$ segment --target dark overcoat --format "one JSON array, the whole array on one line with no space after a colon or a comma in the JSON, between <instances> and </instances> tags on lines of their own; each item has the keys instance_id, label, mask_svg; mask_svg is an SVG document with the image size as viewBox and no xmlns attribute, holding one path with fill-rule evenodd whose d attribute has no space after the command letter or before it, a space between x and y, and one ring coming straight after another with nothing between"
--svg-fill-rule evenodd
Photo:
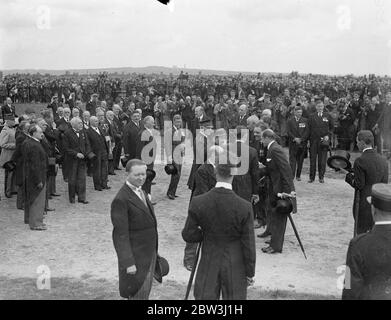
<instances>
[{"instance_id":1,"label":"dark overcoat","mask_svg":"<svg viewBox=\"0 0 391 320\"><path fill-rule=\"evenodd\" d=\"M182 233L183 239L187 242L192 243L203 242L200 262L198 267L195 282L194 293L195 299L216 299L216 288L222 287L227 294L226 299L246 299L247 285L246 277L254 277L256 256L255 249L255 239L253 225L253 212L251 204L238 196L231 190L220 188L214 188L208 192L193 198L190 204L187 220Z\"/></svg>"},{"instance_id":2,"label":"dark overcoat","mask_svg":"<svg viewBox=\"0 0 391 320\"><path fill-rule=\"evenodd\" d=\"M360 157L356 159L353 168L353 173L346 176L346 182L358 191L358 195L356 191L353 209L353 215L354 215L356 203L357 203L356 198L359 197L359 203L357 227L358 234L367 232L373 227L373 220L371 212L371 206L368 202L367 199L371 194L372 185L378 183L388 183L388 165L386 160L372 149L364 151Z\"/></svg>"},{"instance_id":3,"label":"dark overcoat","mask_svg":"<svg viewBox=\"0 0 391 320\"><path fill-rule=\"evenodd\" d=\"M157 254L158 246L158 242L157 223L153 207L149 200L148 196L144 193L148 205L148 209L135 193L125 184L120 190L114 199L111 205L111 218L113 225L113 232L112 234L114 246L118 257L119 277L119 289L121 297L128 298L136 294L141 287L149 271L153 256ZM135 275L127 275L127 268L136 264L137 271Z\"/></svg>"}]
</instances>

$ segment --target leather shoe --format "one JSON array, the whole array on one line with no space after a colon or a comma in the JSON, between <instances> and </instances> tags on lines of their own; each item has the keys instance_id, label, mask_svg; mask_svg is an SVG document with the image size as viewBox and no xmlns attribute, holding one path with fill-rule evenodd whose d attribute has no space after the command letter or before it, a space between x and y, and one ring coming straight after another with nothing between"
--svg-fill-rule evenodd
<instances>
[{"instance_id":1,"label":"leather shoe","mask_svg":"<svg viewBox=\"0 0 391 320\"><path fill-rule=\"evenodd\" d=\"M116 173L112 172L113 173L109 173L109 175L116 175Z\"/></svg>"},{"instance_id":2,"label":"leather shoe","mask_svg":"<svg viewBox=\"0 0 391 320\"><path fill-rule=\"evenodd\" d=\"M85 200L84 201L78 200L78 202L84 204L88 204L89 202Z\"/></svg>"},{"instance_id":3,"label":"leather shoe","mask_svg":"<svg viewBox=\"0 0 391 320\"><path fill-rule=\"evenodd\" d=\"M323 184L324 183L324 179L319 179L319 182Z\"/></svg>"},{"instance_id":4,"label":"leather shoe","mask_svg":"<svg viewBox=\"0 0 391 320\"><path fill-rule=\"evenodd\" d=\"M52 193L51 196L53 197L57 197L62 196L60 194Z\"/></svg>"},{"instance_id":5,"label":"leather shoe","mask_svg":"<svg viewBox=\"0 0 391 320\"><path fill-rule=\"evenodd\" d=\"M157 203L158 202L151 202L151 203L154 207Z\"/></svg>"},{"instance_id":6,"label":"leather shoe","mask_svg":"<svg viewBox=\"0 0 391 320\"><path fill-rule=\"evenodd\" d=\"M76 203L75 202L75 199L71 199L70 202L72 204Z\"/></svg>"},{"instance_id":7,"label":"leather shoe","mask_svg":"<svg viewBox=\"0 0 391 320\"><path fill-rule=\"evenodd\" d=\"M175 198L178 198L180 196L174 195Z\"/></svg>"},{"instance_id":8,"label":"leather shoe","mask_svg":"<svg viewBox=\"0 0 391 320\"><path fill-rule=\"evenodd\" d=\"M313 183L314 181L315 180L311 179L307 182L309 183Z\"/></svg>"},{"instance_id":9,"label":"leather shoe","mask_svg":"<svg viewBox=\"0 0 391 320\"><path fill-rule=\"evenodd\" d=\"M39 226L31 228L29 229L36 231L43 231L47 230L46 226L42 226L44 225L40 226Z\"/></svg>"},{"instance_id":10,"label":"leather shoe","mask_svg":"<svg viewBox=\"0 0 391 320\"><path fill-rule=\"evenodd\" d=\"M282 253L279 251L277 251L273 249L273 248L269 246L270 247L262 248L262 252L269 254Z\"/></svg>"},{"instance_id":11,"label":"leather shoe","mask_svg":"<svg viewBox=\"0 0 391 320\"><path fill-rule=\"evenodd\" d=\"M156 185L156 182L152 182L151 185Z\"/></svg>"},{"instance_id":12,"label":"leather shoe","mask_svg":"<svg viewBox=\"0 0 391 320\"><path fill-rule=\"evenodd\" d=\"M46 208L46 210L47 212L54 211L56 210L53 208Z\"/></svg>"},{"instance_id":13,"label":"leather shoe","mask_svg":"<svg viewBox=\"0 0 391 320\"><path fill-rule=\"evenodd\" d=\"M301 178L299 177L296 178L297 181L301 181Z\"/></svg>"},{"instance_id":14,"label":"leather shoe","mask_svg":"<svg viewBox=\"0 0 391 320\"><path fill-rule=\"evenodd\" d=\"M266 239L265 244L269 244L270 245L271 244L271 240L267 240Z\"/></svg>"},{"instance_id":15,"label":"leather shoe","mask_svg":"<svg viewBox=\"0 0 391 320\"><path fill-rule=\"evenodd\" d=\"M112 188L108 186L104 186L106 187L103 187L103 189L110 190Z\"/></svg>"},{"instance_id":16,"label":"leather shoe","mask_svg":"<svg viewBox=\"0 0 391 320\"><path fill-rule=\"evenodd\" d=\"M103 191L103 189L101 188L95 188L96 191Z\"/></svg>"},{"instance_id":17,"label":"leather shoe","mask_svg":"<svg viewBox=\"0 0 391 320\"><path fill-rule=\"evenodd\" d=\"M265 238L272 235L271 234L270 232L265 232L267 231L263 232L262 234L256 236L259 238Z\"/></svg>"},{"instance_id":18,"label":"leather shoe","mask_svg":"<svg viewBox=\"0 0 391 320\"><path fill-rule=\"evenodd\" d=\"M175 200L175 196L167 194L167 197L172 200Z\"/></svg>"},{"instance_id":19,"label":"leather shoe","mask_svg":"<svg viewBox=\"0 0 391 320\"><path fill-rule=\"evenodd\" d=\"M184 265L187 270L191 272L192 270L192 266L190 265Z\"/></svg>"}]
</instances>

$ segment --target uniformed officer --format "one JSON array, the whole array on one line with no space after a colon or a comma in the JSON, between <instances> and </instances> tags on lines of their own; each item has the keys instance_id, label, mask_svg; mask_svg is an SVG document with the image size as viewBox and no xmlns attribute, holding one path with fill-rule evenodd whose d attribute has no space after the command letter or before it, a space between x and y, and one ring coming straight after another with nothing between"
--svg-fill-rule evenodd
<instances>
[{"instance_id":1,"label":"uniformed officer","mask_svg":"<svg viewBox=\"0 0 391 320\"><path fill-rule=\"evenodd\" d=\"M316 103L316 112L310 116L309 120L309 124L310 156L310 172L309 183L313 183L315 179L316 169L316 163L318 162L319 183L324 183L324 178L326 167L327 153L329 149L331 139L330 139L334 126L332 117L328 113L324 112L324 105L323 101L319 99Z\"/></svg>"},{"instance_id":2,"label":"uniformed officer","mask_svg":"<svg viewBox=\"0 0 391 320\"><path fill-rule=\"evenodd\" d=\"M300 178L307 146L307 142L309 134L308 120L302 116L303 110L301 106L296 106L294 110L294 116L288 121L287 126L287 132L289 139L289 161L292 171L294 178L296 175L296 180L299 181L302 179Z\"/></svg>"},{"instance_id":3,"label":"uniformed officer","mask_svg":"<svg viewBox=\"0 0 391 320\"><path fill-rule=\"evenodd\" d=\"M375 184L372 188L371 199L372 213L375 223L374 228L369 232L358 236L351 240L347 254L347 260L346 264L347 268L345 276L345 283L342 295L342 300L370 300L391 299L391 185L383 184Z\"/></svg>"}]
</instances>

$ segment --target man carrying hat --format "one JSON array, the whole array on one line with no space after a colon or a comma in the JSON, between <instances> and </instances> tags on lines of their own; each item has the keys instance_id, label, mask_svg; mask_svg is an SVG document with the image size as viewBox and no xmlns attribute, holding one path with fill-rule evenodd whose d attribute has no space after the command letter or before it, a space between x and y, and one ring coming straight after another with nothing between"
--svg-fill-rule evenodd
<instances>
[{"instance_id":1,"label":"man carrying hat","mask_svg":"<svg viewBox=\"0 0 391 320\"><path fill-rule=\"evenodd\" d=\"M347 174L345 181L357 190L355 197L359 197L358 208L358 215L354 217L356 224L356 234L366 233L373 228L373 221L371 213L371 208L365 199L370 195L372 185L379 183L388 183L388 165L386 160L373 149L374 141L374 137L371 131L363 130L358 133L356 141L358 147L363 154L355 160L353 172ZM356 212L356 199L354 200L353 212Z\"/></svg>"},{"instance_id":2,"label":"man carrying hat","mask_svg":"<svg viewBox=\"0 0 391 320\"><path fill-rule=\"evenodd\" d=\"M391 185L381 184L376 184L372 186L371 195L371 209L375 226L370 232L359 235L351 240L347 254L345 283L342 295L343 300L391 300Z\"/></svg>"}]
</instances>

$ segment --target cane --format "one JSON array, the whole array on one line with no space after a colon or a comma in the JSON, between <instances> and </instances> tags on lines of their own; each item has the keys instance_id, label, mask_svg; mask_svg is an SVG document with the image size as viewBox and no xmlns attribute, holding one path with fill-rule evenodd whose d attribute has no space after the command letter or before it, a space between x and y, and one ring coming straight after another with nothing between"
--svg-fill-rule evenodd
<instances>
[{"instance_id":1,"label":"cane","mask_svg":"<svg viewBox=\"0 0 391 320\"><path fill-rule=\"evenodd\" d=\"M294 223L293 219L290 213L288 215L289 220L291 224L296 237L299 243L301 249L306 260L308 260L307 259L304 247L302 243L296 227ZM284 193L278 193L278 197L283 198L287 198L294 199L295 197L295 196L290 194Z\"/></svg>"},{"instance_id":2,"label":"cane","mask_svg":"<svg viewBox=\"0 0 391 320\"><path fill-rule=\"evenodd\" d=\"M184 300L188 300L188 299L192 285L195 273L196 268L198 263L200 253L201 245L202 247L202 242L198 244L195 259L192 268L191 273L188 284L186 294Z\"/></svg>"}]
</instances>

